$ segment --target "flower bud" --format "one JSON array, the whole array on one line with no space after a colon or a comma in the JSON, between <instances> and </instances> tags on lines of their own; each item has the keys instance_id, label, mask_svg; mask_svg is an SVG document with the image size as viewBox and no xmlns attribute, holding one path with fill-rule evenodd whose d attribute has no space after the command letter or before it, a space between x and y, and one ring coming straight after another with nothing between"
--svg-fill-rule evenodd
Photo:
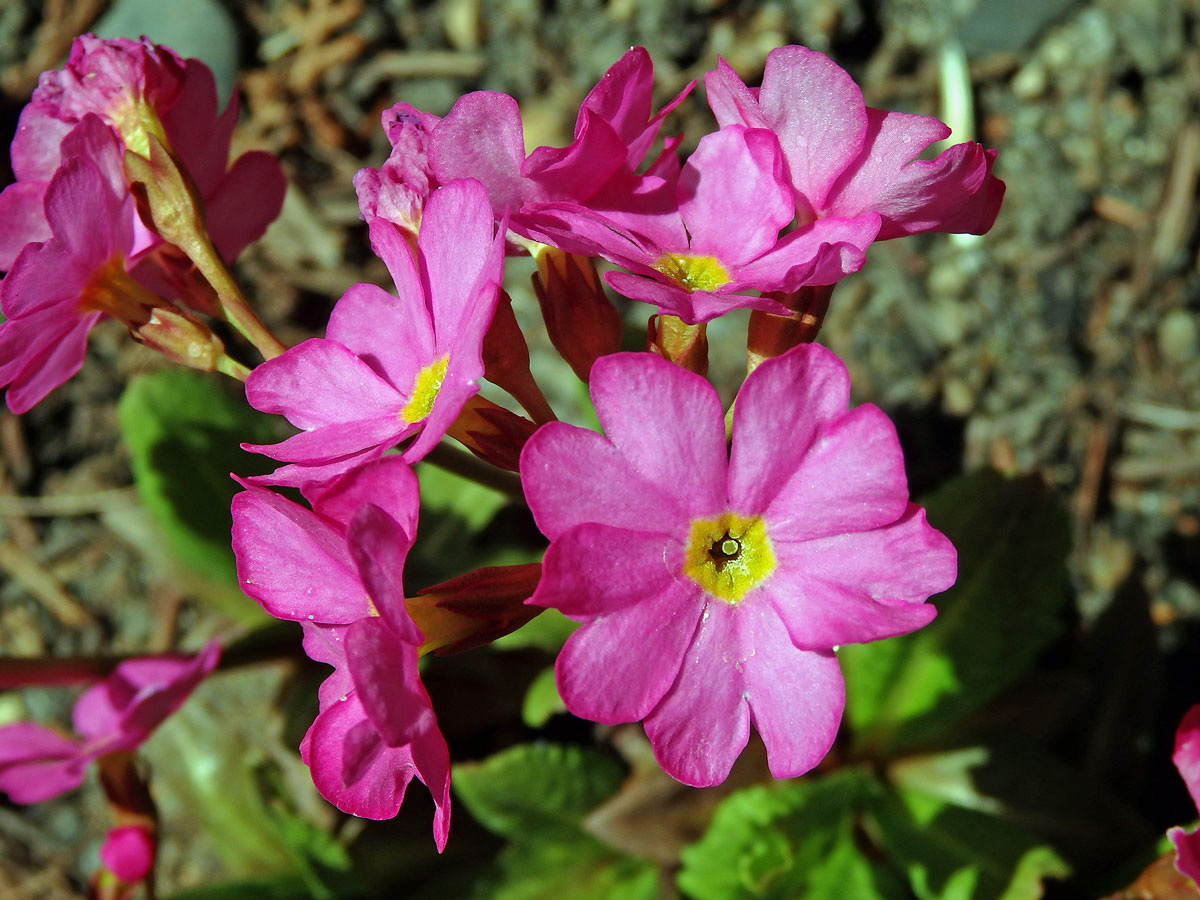
<instances>
[{"instance_id":1,"label":"flower bud","mask_svg":"<svg viewBox=\"0 0 1200 900\"><path fill-rule=\"evenodd\" d=\"M203 371L215 371L224 351L223 343L212 332L204 322L181 309L160 306L153 309L148 322L130 331L134 339L158 352L172 362Z\"/></svg>"},{"instance_id":2,"label":"flower bud","mask_svg":"<svg viewBox=\"0 0 1200 900\"><path fill-rule=\"evenodd\" d=\"M533 284L543 315L551 342L581 380L587 383L591 367L597 358L620 350L622 327L620 316L605 292L592 258L563 252L551 247L546 247L535 254L538 271L533 277Z\"/></svg>"}]
</instances>

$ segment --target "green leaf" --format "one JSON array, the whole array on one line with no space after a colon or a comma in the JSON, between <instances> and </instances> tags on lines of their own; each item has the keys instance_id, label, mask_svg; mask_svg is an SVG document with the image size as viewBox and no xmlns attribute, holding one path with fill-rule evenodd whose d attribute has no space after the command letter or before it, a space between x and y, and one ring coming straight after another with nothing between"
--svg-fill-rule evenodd
<instances>
[{"instance_id":1,"label":"green leaf","mask_svg":"<svg viewBox=\"0 0 1200 900\"><path fill-rule=\"evenodd\" d=\"M565 711L565 706L557 690L553 666L543 669L530 685L526 692L522 709L522 719L530 728L541 728L555 714Z\"/></svg>"},{"instance_id":2,"label":"green leaf","mask_svg":"<svg viewBox=\"0 0 1200 900\"><path fill-rule=\"evenodd\" d=\"M611 755L586 747L545 743L516 745L481 762L461 764L454 769L453 783L460 800L483 826L497 834L525 842L561 839L562 829L576 829L585 815L619 788L625 776L623 765Z\"/></svg>"},{"instance_id":3,"label":"green leaf","mask_svg":"<svg viewBox=\"0 0 1200 900\"><path fill-rule=\"evenodd\" d=\"M158 522L182 563L210 578L235 583L234 559L230 545L230 501L237 489L229 473L250 474L270 471L271 461L239 450L239 442L269 442L275 439L273 419L251 409L243 398L226 392L214 378L186 370L164 370L137 378L127 387L117 407L121 431L130 452L134 479L142 502Z\"/></svg>"},{"instance_id":4,"label":"green leaf","mask_svg":"<svg viewBox=\"0 0 1200 900\"><path fill-rule=\"evenodd\" d=\"M1052 848L1043 844L1022 829L987 814L955 806L925 792L901 788L897 793L879 794L871 799L868 830L889 856L907 874L911 888L920 900L1035 900L1043 896L1045 878L1066 878L1072 869Z\"/></svg>"},{"instance_id":5,"label":"green leaf","mask_svg":"<svg viewBox=\"0 0 1200 900\"><path fill-rule=\"evenodd\" d=\"M479 763L456 766L453 782L458 798L484 827L511 840L490 872L477 883L473 896L481 900L659 900L658 868L651 863L623 856L583 831L580 824L587 814L619 789L625 777L623 766L611 756L593 748L541 743L515 746Z\"/></svg>"},{"instance_id":6,"label":"green leaf","mask_svg":"<svg viewBox=\"0 0 1200 900\"><path fill-rule=\"evenodd\" d=\"M720 804L703 838L683 851L678 886L693 900L735 900L757 898L784 900L832 900L849 897L871 900L904 896L896 877L864 858L854 843L854 823L865 794L878 789L868 777L857 771L844 771L834 775L752 787L733 793Z\"/></svg>"},{"instance_id":7,"label":"green leaf","mask_svg":"<svg viewBox=\"0 0 1200 900\"><path fill-rule=\"evenodd\" d=\"M1035 478L1009 479L989 470L955 479L926 500L929 521L954 541L959 557L958 581L953 588L933 599L939 615L930 625L913 634L870 644L845 646L838 652L847 685L846 719L854 729L857 747L886 756L901 748L929 744L968 713L975 711L1028 674L1039 653L1062 631L1062 610L1069 597L1065 563L1069 547L1069 523L1059 501Z\"/></svg>"},{"instance_id":8,"label":"green leaf","mask_svg":"<svg viewBox=\"0 0 1200 900\"><path fill-rule=\"evenodd\" d=\"M548 608L516 631L502 637L492 644L495 649L510 650L535 647L556 655L567 639L579 626L556 609Z\"/></svg>"},{"instance_id":9,"label":"green leaf","mask_svg":"<svg viewBox=\"0 0 1200 900\"><path fill-rule=\"evenodd\" d=\"M312 896L304 880L296 875L278 875L187 889L170 894L165 900L311 900Z\"/></svg>"},{"instance_id":10,"label":"green leaf","mask_svg":"<svg viewBox=\"0 0 1200 900\"><path fill-rule=\"evenodd\" d=\"M477 900L661 900L660 877L656 866L643 861L621 857L594 841L561 841L512 846L502 853L494 873L477 884L473 896Z\"/></svg>"}]
</instances>

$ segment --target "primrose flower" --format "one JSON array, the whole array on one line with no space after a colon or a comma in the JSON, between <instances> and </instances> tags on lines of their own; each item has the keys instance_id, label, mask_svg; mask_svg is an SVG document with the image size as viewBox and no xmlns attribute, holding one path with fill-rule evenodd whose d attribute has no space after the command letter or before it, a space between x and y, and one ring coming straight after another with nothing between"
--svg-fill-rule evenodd
<instances>
[{"instance_id":1,"label":"primrose flower","mask_svg":"<svg viewBox=\"0 0 1200 900\"><path fill-rule=\"evenodd\" d=\"M1004 183L991 174L996 152L971 141L954 145L932 160L916 159L929 144L949 137L950 129L935 118L868 108L851 76L825 55L797 45L774 49L767 55L761 88L749 89L724 60L704 78L708 102L721 128L733 125L771 129L779 139L794 195L799 229L829 217L850 219L877 212L881 220L877 241L925 231L984 233L992 227L1004 193Z\"/></svg>"},{"instance_id":2,"label":"primrose flower","mask_svg":"<svg viewBox=\"0 0 1200 900\"><path fill-rule=\"evenodd\" d=\"M400 458L389 457L355 469L319 493L312 511L268 490L250 485L233 500L233 543L242 589L275 617L302 622L305 630L305 649L310 657L335 668L319 690L320 712L301 744L301 753L321 794L342 811L372 819L390 818L398 812L408 784L415 775L429 787L435 801L434 836L440 850L446 842L450 816L448 752L416 665L424 637L405 609L402 582L403 566L415 538L419 498L416 476Z\"/></svg>"},{"instance_id":3,"label":"primrose flower","mask_svg":"<svg viewBox=\"0 0 1200 900\"><path fill-rule=\"evenodd\" d=\"M84 360L88 332L105 314L117 318L133 329L148 322L153 308L164 303L129 275L129 256L133 249L133 201L127 191L113 186L114 174L121 172L120 152L114 138L95 116L90 116L64 140L64 146L81 150L59 168L45 191L46 220L53 234L47 241L27 244L0 285L0 306L7 321L0 323L0 386L8 386L6 401L13 413L24 413L79 370Z\"/></svg>"},{"instance_id":4,"label":"primrose flower","mask_svg":"<svg viewBox=\"0 0 1200 900\"><path fill-rule=\"evenodd\" d=\"M393 296L371 283L355 285L335 304L324 339L311 339L258 366L246 382L247 401L258 410L283 415L303 432L275 445L245 445L248 449L290 464L263 480L268 483L302 485L329 478L416 434L402 456L411 463L421 459L445 434L483 376L482 343L496 306L503 259L503 234L495 235L491 206L481 184L465 178L441 187L432 195L424 212L415 259L398 227L378 217L369 223L372 247L388 266L399 296Z\"/></svg>"},{"instance_id":5,"label":"primrose flower","mask_svg":"<svg viewBox=\"0 0 1200 900\"><path fill-rule=\"evenodd\" d=\"M543 242L533 204L567 200L609 210L618 219L628 210L653 202L653 187L662 185L662 175L678 171L672 149L678 141L669 141L667 150L641 174L636 173L657 136L664 117L688 94L692 83L661 110L652 114L653 66L646 49L637 46L621 56L585 98L578 113L572 142L564 148L539 147L526 156L520 109L512 96L483 90L461 96L443 119L421 112L406 104L398 104L383 114L383 126L394 149L382 170L363 170L355 180L364 217L378 214L411 230L420 219L422 200L437 184L468 177L478 179L486 188L498 220L506 220L509 228L525 238Z\"/></svg>"},{"instance_id":6,"label":"primrose flower","mask_svg":"<svg viewBox=\"0 0 1200 900\"><path fill-rule=\"evenodd\" d=\"M106 41L87 34L75 40L64 69L43 73L31 100L22 113L12 148L12 165L17 181L0 194L0 269L8 270L25 243L45 240L50 232L43 210L43 197L55 172L67 156L62 140L88 115L98 116L127 150L146 156L152 136L177 155L203 200L212 240L224 259L230 260L261 235L281 209L285 184L278 162L266 152L245 153L226 171L232 133L239 111L235 101L218 115L215 81L210 70L197 59L183 60L167 48L142 40L115 39ZM162 243L139 224L137 253L145 253ZM172 274L170 261L156 260L158 264Z\"/></svg>"},{"instance_id":7,"label":"primrose flower","mask_svg":"<svg viewBox=\"0 0 1200 900\"><path fill-rule=\"evenodd\" d=\"M956 572L955 550L908 499L900 448L892 424L878 408L867 404L848 411L849 380L844 366L831 352L817 345L802 345L763 363L747 379L736 402L731 450L727 457L723 412L716 392L704 379L651 354L617 354L597 360L591 372L590 391L604 435L556 422L543 426L526 445L521 460L522 486L539 527L551 540L532 604L555 608L584 625L568 639L555 665L559 691L571 713L605 724L645 720L645 730L663 770L688 785L709 786L724 780L754 726L766 745L770 770L777 778L799 776L823 759L836 735L844 703L844 687L834 648L909 632L931 621L936 610L922 601L953 584Z\"/></svg>"},{"instance_id":8,"label":"primrose flower","mask_svg":"<svg viewBox=\"0 0 1200 900\"><path fill-rule=\"evenodd\" d=\"M1200 705L1195 705L1188 711L1177 730L1173 760L1196 806L1200 810ZM1176 850L1176 869L1200 886L1200 832L1187 833L1183 828L1176 827L1168 830L1168 836Z\"/></svg>"},{"instance_id":9,"label":"primrose flower","mask_svg":"<svg viewBox=\"0 0 1200 900\"><path fill-rule=\"evenodd\" d=\"M151 657L120 662L108 677L83 692L73 708L73 727L81 740L73 740L34 723L17 723L0 728L0 791L7 793L13 802L26 804L44 801L81 785L88 763L107 754L132 750L146 740L155 728L180 706L202 680L216 667L220 652L218 644L210 643L198 655Z\"/></svg>"},{"instance_id":10,"label":"primrose flower","mask_svg":"<svg viewBox=\"0 0 1200 900\"><path fill-rule=\"evenodd\" d=\"M748 307L786 316L790 311L776 300L745 292L795 291L803 285L832 283L864 264L863 250L879 232L879 215L870 212L851 218L828 217L780 237L796 216L792 192L785 179L783 160L776 138L769 130L730 126L704 136L673 184L676 212L639 216L633 213L626 215L627 228L578 204L538 204L542 230L556 244L585 250L631 270L605 274L606 282L623 295L657 305L659 312L677 316L690 324L705 322L735 308Z\"/></svg>"}]
</instances>

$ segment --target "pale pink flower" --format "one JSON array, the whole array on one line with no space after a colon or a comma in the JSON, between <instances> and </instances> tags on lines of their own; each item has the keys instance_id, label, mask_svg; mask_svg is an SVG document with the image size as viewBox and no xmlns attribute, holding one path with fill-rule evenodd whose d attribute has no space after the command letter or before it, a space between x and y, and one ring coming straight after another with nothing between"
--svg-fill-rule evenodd
<instances>
[{"instance_id":1,"label":"pale pink flower","mask_svg":"<svg viewBox=\"0 0 1200 900\"><path fill-rule=\"evenodd\" d=\"M1200 704L1191 708L1180 723L1176 736L1173 760L1197 808L1200 809ZM1200 886L1200 832L1189 833L1179 826L1168 830L1168 836L1176 850L1176 869Z\"/></svg>"},{"instance_id":2,"label":"pale pink flower","mask_svg":"<svg viewBox=\"0 0 1200 900\"><path fill-rule=\"evenodd\" d=\"M436 190L425 210L415 258L398 227L377 217L369 224L373 248L388 266L397 290L396 297L372 284L355 285L335 304L324 339L310 339L257 367L246 382L246 398L255 409L283 415L303 432L275 445L245 445L248 449L290 464L259 482L300 485L328 479L415 435L403 455L409 463L421 459L442 438L483 377L482 342L495 311L503 263L503 234L497 234L486 193L478 182L464 178Z\"/></svg>"},{"instance_id":3,"label":"pale pink flower","mask_svg":"<svg viewBox=\"0 0 1200 900\"><path fill-rule=\"evenodd\" d=\"M786 316L789 308L757 292L794 291L805 285L830 284L863 265L865 248L879 231L880 218L874 211L848 218L830 217L786 233L796 214L791 189L786 180L778 141L770 130L730 126L704 136L677 178L668 183L673 192L672 211L643 216L631 211L624 216L626 226L580 205L556 203L536 205L542 232L558 246L603 257L631 271L606 273L607 284L626 296L656 305L660 313L677 316L690 324L705 322L733 309L747 307Z\"/></svg>"},{"instance_id":4,"label":"pale pink flower","mask_svg":"<svg viewBox=\"0 0 1200 900\"><path fill-rule=\"evenodd\" d=\"M219 645L211 643L195 656L168 656L134 659L120 663L107 678L87 689L76 702L73 711L73 726L80 739L75 741L34 723L22 722L0 728L0 787L15 803L37 803L78 787L90 762L106 754L132 750L144 742L156 728L182 704L201 681L216 667L220 653Z\"/></svg>"},{"instance_id":5,"label":"pale pink flower","mask_svg":"<svg viewBox=\"0 0 1200 900\"><path fill-rule=\"evenodd\" d=\"M275 617L302 622L305 630L304 648L310 657L335 668L319 690L320 712L301 744L301 753L322 796L345 812L372 819L390 818L398 812L408 784L414 776L428 786L435 800L434 837L440 850L446 842L450 815L448 751L416 665L424 637L407 612L403 591L403 566L416 534L419 494L415 475L399 457L389 457L350 471L315 497L313 511L268 490L250 485L233 499L233 542L241 588Z\"/></svg>"},{"instance_id":6,"label":"pale pink flower","mask_svg":"<svg viewBox=\"0 0 1200 900\"><path fill-rule=\"evenodd\" d=\"M860 90L848 73L823 54L797 45L774 49L767 55L761 88L748 88L723 59L705 78L706 96L721 128L734 124L772 130L779 139L795 199L799 226L830 217L850 218L873 212L882 218L877 241L925 231L984 233L992 227L1003 196L1004 184L991 173L996 153L972 142L956 144L931 161L916 157L931 143L950 137L950 129L932 117L867 108Z\"/></svg>"},{"instance_id":7,"label":"pale pink flower","mask_svg":"<svg viewBox=\"0 0 1200 900\"><path fill-rule=\"evenodd\" d=\"M415 232L424 198L437 186L458 178L476 178L486 187L498 221L506 219L509 228L527 239L542 240L534 204L556 201L572 201L607 210L618 219L627 211L655 205L649 194L679 168L672 151L678 140L667 141L667 149L643 172L638 171L655 140L665 116L691 91L692 83L657 113L652 112L653 67L646 49L635 46L614 63L582 102L570 144L560 149L541 145L526 156L522 120L517 102L508 95L484 90L462 95L443 119L423 112L401 102L383 114L383 125L394 150L381 170L364 169L355 180L364 217L378 215Z\"/></svg>"},{"instance_id":8,"label":"pale pink flower","mask_svg":"<svg viewBox=\"0 0 1200 900\"><path fill-rule=\"evenodd\" d=\"M120 38L107 41L85 34L75 40L64 69L43 73L32 99L22 113L11 151L16 182L0 194L0 270L8 270L25 243L45 240L51 234L41 203L51 178L67 156L61 142L88 115L98 116L128 150L147 155L151 135L164 142L177 156L200 191L213 243L228 262L264 232L281 208L285 183L278 161L265 152L246 153L228 167L230 143L239 108L235 98L220 115L213 73L200 60L182 60L173 51L144 39L137 41ZM139 230L137 253L148 253L161 242L143 228Z\"/></svg>"},{"instance_id":9,"label":"pale pink flower","mask_svg":"<svg viewBox=\"0 0 1200 900\"><path fill-rule=\"evenodd\" d=\"M7 321L0 323L0 387L7 385L6 403L14 413L24 413L77 372L83 363L89 330L106 314L118 318L133 328L149 319L150 308L160 301L128 274L134 245L133 200L119 180L121 152L114 136L93 116L88 116L63 143L79 151L58 168L44 195L46 219L54 235L44 242L27 244L0 285L0 306Z\"/></svg>"},{"instance_id":10,"label":"pale pink flower","mask_svg":"<svg viewBox=\"0 0 1200 900\"><path fill-rule=\"evenodd\" d=\"M771 772L777 777L799 776L822 760L836 736L844 701L843 683L834 650L840 644L870 641L911 631L931 621L936 611L923 601L954 583L955 551L946 538L926 523L923 510L909 503L901 453L893 426L881 410L867 404L848 411L849 380L842 362L821 346L803 345L761 364L748 378L737 399L731 448L727 457L723 411L716 392L704 379L650 354L616 354L596 361L589 388L604 435L560 423L545 424L528 442L521 458L522 483L536 522L551 541L533 604L556 608L584 625L569 638L556 663L557 686L570 712L605 724L645 720L645 730L664 770L686 784L705 787L724 780L754 725L765 743Z\"/></svg>"}]
</instances>

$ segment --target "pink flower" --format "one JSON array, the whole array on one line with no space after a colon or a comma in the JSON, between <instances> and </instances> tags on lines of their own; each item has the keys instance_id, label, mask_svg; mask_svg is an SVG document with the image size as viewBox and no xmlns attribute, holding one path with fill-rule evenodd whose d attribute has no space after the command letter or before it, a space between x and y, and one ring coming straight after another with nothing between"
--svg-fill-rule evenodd
<instances>
[{"instance_id":1,"label":"pink flower","mask_svg":"<svg viewBox=\"0 0 1200 900\"><path fill-rule=\"evenodd\" d=\"M115 316L133 328L148 321L152 307L162 302L131 277L127 271L134 242L133 201L120 180L121 152L113 135L93 116L89 116L62 142L64 147L79 151L58 168L45 193L46 220L53 234L46 242L27 244L0 285L0 305L7 320L0 324L0 386L8 386L6 401L13 413L24 413L79 370L84 360L88 331L105 315Z\"/></svg>"},{"instance_id":2,"label":"pink flower","mask_svg":"<svg viewBox=\"0 0 1200 900\"><path fill-rule=\"evenodd\" d=\"M659 312L677 316L690 324L705 322L736 308L748 307L786 316L791 311L776 300L745 292L794 291L803 285L830 284L862 266L865 248L879 231L880 217L871 211L851 218L828 217L780 237L796 216L791 189L784 177L783 159L775 136L768 130L731 126L704 136L677 180L672 180L674 211L649 215L626 214L626 227L576 204L544 204L536 206L543 232L557 245L603 257L632 271L607 273L604 280L621 294L657 305Z\"/></svg>"},{"instance_id":3,"label":"pink flower","mask_svg":"<svg viewBox=\"0 0 1200 900\"><path fill-rule=\"evenodd\" d=\"M1177 732L1173 760L1185 783L1195 805L1200 809L1200 704L1191 708L1181 722ZM1183 828L1177 827L1169 829L1168 836L1176 849L1176 869L1200 886L1200 832L1187 833Z\"/></svg>"},{"instance_id":4,"label":"pink flower","mask_svg":"<svg viewBox=\"0 0 1200 900\"><path fill-rule=\"evenodd\" d=\"M332 665L335 670L319 690L320 712L301 744L301 753L321 794L344 812L373 819L391 818L398 812L408 784L415 775L431 789L435 803L434 834L439 850L445 845L449 824L449 755L421 679L416 664L424 638L405 608L402 580L405 559L415 537L419 500L416 476L400 458L389 457L351 471L318 495L311 511L266 489L250 486L233 500L233 543L242 589L275 617L300 621L305 629L305 649L311 658Z\"/></svg>"},{"instance_id":5,"label":"pink flower","mask_svg":"<svg viewBox=\"0 0 1200 900\"><path fill-rule=\"evenodd\" d=\"M900 448L890 420L871 404L847 411L849 380L842 362L821 346L803 345L760 365L748 378L737 399L731 450L727 458L723 412L716 392L705 380L650 354L619 354L599 359L592 370L590 390L604 436L558 422L545 425L529 441L520 460L524 491L539 527L551 540L533 605L554 607L583 624L566 643L556 663L557 684L569 711L604 724L645 719L645 730L663 769L685 784L708 787L725 779L753 724L766 745L770 769L776 777L798 776L820 762L835 738L845 694L834 647L907 633L931 621L936 610L922 601L954 583L955 550L908 499Z\"/></svg>"},{"instance_id":6,"label":"pink flower","mask_svg":"<svg viewBox=\"0 0 1200 900\"><path fill-rule=\"evenodd\" d=\"M399 296L393 296L373 284L354 285L338 302L331 315L325 339L311 339L256 368L246 383L249 404L262 411L284 415L303 432L275 445L245 445L249 449L291 464L264 479L268 483L301 485L328 479L416 434L403 455L409 463L421 459L439 441L477 388L483 374L482 343L496 306L503 259L503 236L494 234L492 210L482 185L465 178L436 190L425 209L415 260L399 228L378 217L369 223L373 248L388 266Z\"/></svg>"},{"instance_id":7,"label":"pink flower","mask_svg":"<svg viewBox=\"0 0 1200 900\"><path fill-rule=\"evenodd\" d=\"M721 127L735 124L773 130L779 140L795 197L799 226L830 217L851 218L875 211L882 219L878 241L925 231L984 233L993 225L1004 193L1004 184L990 173L997 153L970 142L954 145L933 160L916 159L925 147L950 135L950 130L935 118L868 108L852 78L824 54L794 45L775 49L767 56L761 89L749 89L724 60L704 78L708 101Z\"/></svg>"},{"instance_id":8,"label":"pink flower","mask_svg":"<svg viewBox=\"0 0 1200 900\"><path fill-rule=\"evenodd\" d=\"M50 180L67 155L61 145L66 135L88 115L97 115L128 150L146 155L151 134L175 152L199 189L213 241L225 260L231 260L261 234L281 209L285 184L278 162L266 152L245 153L226 171L231 138L239 111L234 101L218 116L216 89L211 71L198 60L183 60L167 48L146 41L105 40L84 34L75 41L64 69L43 73L38 87L22 114L12 149L12 163L17 182L0 194L0 269L9 269L25 243L45 240L50 234L41 203ZM159 244L158 238L141 229L138 250L144 252Z\"/></svg>"},{"instance_id":9,"label":"pink flower","mask_svg":"<svg viewBox=\"0 0 1200 900\"><path fill-rule=\"evenodd\" d=\"M616 217L642 200L646 186L660 184L661 176L678 170L673 154L667 151L642 174L635 174L657 136L663 119L692 89L691 83L658 113L652 114L653 67L645 48L635 47L620 57L581 103L571 144L563 148L539 147L526 156L521 117L516 100L505 94L483 91L463 95L442 120L401 103L384 113L383 124L394 150L382 170L363 170L355 180L364 217L379 214L410 230L419 219L422 200L435 186L459 178L477 178L486 188L498 220L508 217L508 226L527 239L542 240L531 204L555 201L572 201L611 210Z\"/></svg>"},{"instance_id":10,"label":"pink flower","mask_svg":"<svg viewBox=\"0 0 1200 900\"><path fill-rule=\"evenodd\" d=\"M18 723L0 728L0 788L16 803L38 803L80 786L88 763L106 754L132 750L146 740L154 729L181 705L200 682L216 667L220 652L218 644L210 643L196 657L164 656L130 660L117 665L110 676L82 693L73 709L73 726L81 740L72 740L33 723Z\"/></svg>"}]
</instances>

